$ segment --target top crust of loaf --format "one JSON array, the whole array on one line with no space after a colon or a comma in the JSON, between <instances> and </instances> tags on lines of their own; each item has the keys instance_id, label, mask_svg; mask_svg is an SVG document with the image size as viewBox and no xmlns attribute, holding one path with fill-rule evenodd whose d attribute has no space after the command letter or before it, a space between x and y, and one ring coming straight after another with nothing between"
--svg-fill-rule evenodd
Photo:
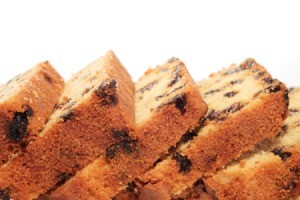
<instances>
[{"instance_id":1,"label":"top crust of loaf","mask_svg":"<svg viewBox=\"0 0 300 200\"><path fill-rule=\"evenodd\" d=\"M12 158L24 152L28 143L35 140L38 135L39 131L43 129L44 125L49 118L63 88L64 81L61 77L51 65L50 63L46 61L38 64L29 70L17 76L0 87L0 135L1 133L0 142L0 163L4 164Z\"/></svg>"},{"instance_id":2,"label":"top crust of loaf","mask_svg":"<svg viewBox=\"0 0 300 200\"><path fill-rule=\"evenodd\" d=\"M110 51L104 56L92 63L87 67L76 74L66 85L58 103L56 109L38 138L33 142L28 145L26 154L17 157L0 169L0 189L9 191L10 198L17 199L33 199L46 192L50 189L54 189L63 183L81 169L100 155L105 154L105 149L116 141L115 133L122 132L129 133L132 129L134 121L134 85L129 75L115 55Z\"/></svg>"},{"instance_id":3,"label":"top crust of loaf","mask_svg":"<svg viewBox=\"0 0 300 200\"><path fill-rule=\"evenodd\" d=\"M238 157L244 152L253 149L255 144L261 140L275 136L281 128L283 121L287 115L288 96L286 86L277 80L272 78L265 68L260 65L253 59L248 59L239 65L234 65L215 74L211 75L210 79L203 81L199 83L199 88L202 95L207 104L209 109L203 122L204 125L198 133L192 133L188 139L193 139L180 144L175 153L156 165L154 169L148 171L141 179L143 183L164 184L170 196L179 194L187 188L192 186L195 181L202 177L204 172L212 172L221 167L233 159Z\"/></svg>"}]
</instances>

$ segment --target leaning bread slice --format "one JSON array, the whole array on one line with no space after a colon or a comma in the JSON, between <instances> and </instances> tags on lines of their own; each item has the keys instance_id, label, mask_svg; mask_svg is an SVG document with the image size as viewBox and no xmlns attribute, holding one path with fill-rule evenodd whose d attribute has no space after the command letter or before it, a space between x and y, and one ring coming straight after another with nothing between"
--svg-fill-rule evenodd
<instances>
[{"instance_id":1,"label":"leaning bread slice","mask_svg":"<svg viewBox=\"0 0 300 200\"><path fill-rule=\"evenodd\" d=\"M238 157L245 151L253 149L255 144L264 139L274 137L280 129L287 114L288 96L285 85L272 78L265 68L261 66L252 59L248 59L238 66L234 65L215 74L211 75L210 79L199 82L199 89L208 106L209 110L204 121L204 125L199 132L191 132L186 135L173 153L161 162L158 162L155 167L139 179L146 185L142 186L140 199L168 199L179 194L184 190L192 186L194 182L203 176L204 172L212 172L221 167L233 159Z\"/></svg>"},{"instance_id":2,"label":"leaning bread slice","mask_svg":"<svg viewBox=\"0 0 300 200\"><path fill-rule=\"evenodd\" d=\"M135 99L136 129L134 133L136 139L132 148L127 148L127 140L126 136L121 136L120 142L115 143L106 150L106 155L102 156L94 162L76 174L77 175L52 193L51 198L66 199L111 199L116 193L124 188L127 183L146 172L149 167L163 155L167 153L169 148L177 143L181 138L183 133L194 128L198 124L198 120L204 116L207 110L207 106L202 99L195 83L190 76L183 63L176 58L172 58L165 64L154 69L148 70L143 77L139 79L135 85L136 90Z\"/></svg>"},{"instance_id":3,"label":"leaning bread slice","mask_svg":"<svg viewBox=\"0 0 300 200\"><path fill-rule=\"evenodd\" d=\"M63 88L63 80L53 67L52 67L48 61L38 64L29 70L15 77L5 84L0 86L0 165L4 164L12 158L24 152L28 143L34 140L40 130L43 129L44 125L54 109L54 106L57 102L60 94Z\"/></svg>"},{"instance_id":4,"label":"leaning bread slice","mask_svg":"<svg viewBox=\"0 0 300 200\"><path fill-rule=\"evenodd\" d=\"M292 90L289 94L290 100L290 105L289 107L290 113L284 124L282 131L274 140L259 146L252 154L247 155L247 157L230 165L224 169L209 177L205 177L205 182L210 191L219 199L287 199L292 196L296 196L300 194L300 88Z\"/></svg>"},{"instance_id":5,"label":"leaning bread slice","mask_svg":"<svg viewBox=\"0 0 300 200\"><path fill-rule=\"evenodd\" d=\"M41 194L52 188L54 189L71 177L77 171L81 169L100 155L105 154L106 148L118 141L117 134L129 134L133 126L134 116L134 85L129 75L115 55L111 51L74 75L71 80L66 83L62 94L54 112L43 130L35 141L29 144L24 155L17 157L13 159L0 169L0 184L1 192L6 191L7 198L16 199L35 199Z\"/></svg>"}]
</instances>

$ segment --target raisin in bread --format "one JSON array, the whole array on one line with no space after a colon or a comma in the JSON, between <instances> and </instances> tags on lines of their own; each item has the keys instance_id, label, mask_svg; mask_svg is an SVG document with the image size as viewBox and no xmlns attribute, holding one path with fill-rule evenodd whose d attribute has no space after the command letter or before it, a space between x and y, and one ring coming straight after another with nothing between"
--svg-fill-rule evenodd
<instances>
[{"instance_id":1,"label":"raisin in bread","mask_svg":"<svg viewBox=\"0 0 300 200\"><path fill-rule=\"evenodd\" d=\"M0 184L1 192L6 191L8 198L15 199L34 199L49 190L54 189L60 185L73 175L100 155L104 155L106 148L118 141L118 134L127 134L131 131L134 121L134 85L129 75L113 52L109 51L106 55L95 61L74 75L71 80L67 82L54 112L43 130L35 141L29 144L24 155L17 157L0 169Z\"/></svg>"},{"instance_id":2,"label":"raisin in bread","mask_svg":"<svg viewBox=\"0 0 300 200\"><path fill-rule=\"evenodd\" d=\"M101 157L78 173L71 179L51 194L50 198L73 199L111 199L119 191L123 189L127 183L131 182L134 178L141 175L159 159L161 155L167 154L169 147L175 145L180 139L183 133L194 128L197 124L199 119L203 117L207 111L207 107L201 97L196 84L190 76L184 64L176 58L173 58L163 65L147 71L143 77L139 79L135 85L136 90L135 97L135 118L136 128L134 132L135 140L129 138L125 135L120 135L120 140L106 149L106 154Z\"/></svg>"},{"instance_id":3,"label":"raisin in bread","mask_svg":"<svg viewBox=\"0 0 300 200\"><path fill-rule=\"evenodd\" d=\"M219 199L287 199L292 196L296 196L300 194L300 88L290 91L289 95L290 99L289 114L279 135L273 141L266 141L255 149L255 151L248 154L242 159L233 163L226 168L209 177L205 178L206 185L215 196Z\"/></svg>"},{"instance_id":4,"label":"raisin in bread","mask_svg":"<svg viewBox=\"0 0 300 200\"><path fill-rule=\"evenodd\" d=\"M147 194L155 193L158 199L168 199L179 194L186 189L192 186L195 181L202 177L205 172L213 172L233 159L238 157L245 151L253 149L256 143L266 138L271 138L275 136L281 128L283 122L287 115L288 93L284 84L271 77L267 70L252 59L248 59L238 66L234 65L215 74L211 75L210 79L199 82L199 89L208 106L209 110L205 118L199 122L199 130L186 133L177 147L167 158L159 162L140 179L145 185L141 190L141 195L143 199L147 199Z\"/></svg>"},{"instance_id":5,"label":"raisin in bread","mask_svg":"<svg viewBox=\"0 0 300 200\"><path fill-rule=\"evenodd\" d=\"M4 164L13 157L15 157L25 151L27 144L34 140L40 130L43 129L45 123L48 119L54 109L54 105L58 100L60 94L63 88L63 80L53 67L52 67L48 61L38 64L29 70L19 75L12 79L6 84L0 85L0 164Z\"/></svg>"}]
</instances>

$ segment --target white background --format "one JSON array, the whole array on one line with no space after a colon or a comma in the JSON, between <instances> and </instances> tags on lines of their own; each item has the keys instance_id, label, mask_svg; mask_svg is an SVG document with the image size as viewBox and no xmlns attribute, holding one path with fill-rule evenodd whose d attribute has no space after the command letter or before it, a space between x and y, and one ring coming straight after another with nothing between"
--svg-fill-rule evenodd
<instances>
[{"instance_id":1,"label":"white background","mask_svg":"<svg viewBox=\"0 0 300 200\"><path fill-rule=\"evenodd\" d=\"M114 1L53 1L29 0L17 1L0 1L0 82L2 83L38 63L48 59L66 79L78 70L105 53L109 49L113 49L135 80L149 67L162 63L170 57L175 56L183 60L196 80L202 79L214 72L233 63L238 63L248 57L252 57L269 69L273 75L290 86L300 86L299 74L300 60L300 1L264 1L260 0L244 1L240 0L234 1L188 1L167 0L135 1L130 0Z\"/></svg>"}]
</instances>

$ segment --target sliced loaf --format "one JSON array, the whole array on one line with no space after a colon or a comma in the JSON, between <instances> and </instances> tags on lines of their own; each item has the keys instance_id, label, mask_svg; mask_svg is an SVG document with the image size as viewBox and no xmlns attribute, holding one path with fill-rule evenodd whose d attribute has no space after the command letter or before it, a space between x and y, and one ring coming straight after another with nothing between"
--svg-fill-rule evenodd
<instances>
[{"instance_id":1,"label":"sliced loaf","mask_svg":"<svg viewBox=\"0 0 300 200\"><path fill-rule=\"evenodd\" d=\"M135 140L129 140L126 135L120 135L120 140L106 149L106 154L101 157L78 173L71 179L51 194L50 198L67 199L110 199L128 183L145 173L148 168L163 155L168 153L168 149L179 141L183 133L194 128L198 123L199 119L205 115L207 108L201 97L196 85L190 76L183 63L175 58L173 58L163 65L147 71L143 77L139 79L135 85L136 90L135 97L135 118L136 128L134 132ZM127 143L134 144L131 148L127 148Z\"/></svg>"},{"instance_id":2,"label":"sliced loaf","mask_svg":"<svg viewBox=\"0 0 300 200\"><path fill-rule=\"evenodd\" d=\"M208 106L209 110L206 116L202 121L203 127L196 131L186 133L181 141L167 158L157 164L143 176L138 181L145 185L141 188L140 199L170 199L182 193L186 189L192 186L205 172L210 173L220 168L233 159L238 157L244 152L253 149L256 143L267 138L272 138L278 133L287 115L288 95L285 85L277 80L272 78L265 68L257 63L253 59L249 59L237 66L234 65L215 74L211 75L210 79L199 82L199 89Z\"/></svg>"},{"instance_id":3,"label":"sliced loaf","mask_svg":"<svg viewBox=\"0 0 300 200\"><path fill-rule=\"evenodd\" d=\"M79 170L94 160L100 155L105 155L106 148L118 141L118 135L127 134L132 131L134 119L134 85L129 75L113 52L109 51L108 53L74 75L71 80L67 82L54 112L43 130L36 139L35 141L29 144L24 154L13 159L0 169L0 184L1 192L5 191L6 197L16 200L34 199L51 189L53 190L70 178Z\"/></svg>"}]
</instances>

